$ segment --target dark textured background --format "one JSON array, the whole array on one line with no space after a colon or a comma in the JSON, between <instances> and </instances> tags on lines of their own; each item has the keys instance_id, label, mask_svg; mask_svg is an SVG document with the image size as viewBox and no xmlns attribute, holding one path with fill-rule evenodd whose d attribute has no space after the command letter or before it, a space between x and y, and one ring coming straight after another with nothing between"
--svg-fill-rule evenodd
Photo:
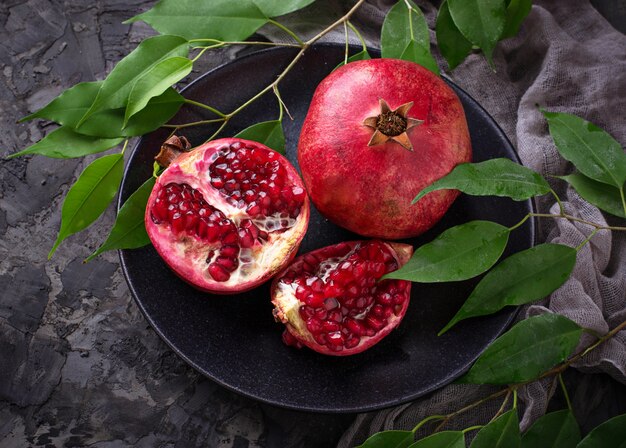
<instances>
[{"instance_id":1,"label":"dark textured background","mask_svg":"<svg viewBox=\"0 0 626 448\"><path fill-rule=\"evenodd\" d=\"M109 253L85 265L81 261L104 239L115 214L110 209L94 227L65 241L51 261L45 260L59 228L61 202L75 178L91 159L58 161L39 157L26 157L0 163L0 447L44 446L147 447L157 446L264 447L332 447L353 416L328 416L297 413L262 405L232 393L199 376L174 355L149 328L133 302L120 271L116 253ZM0 155L4 156L37 141L53 127L39 121L16 125L17 119L45 105L63 90L80 81L100 79L151 30L140 24L122 26L121 21L147 9L153 0L0 0ZM585 426L596 424L626 403L624 388L602 376L587 377L573 372L571 378L574 400L586 414L578 416ZM617 27L625 27L626 3L605 1L601 9ZM237 55L231 50L217 52L197 65L194 76Z\"/></svg>"}]
</instances>

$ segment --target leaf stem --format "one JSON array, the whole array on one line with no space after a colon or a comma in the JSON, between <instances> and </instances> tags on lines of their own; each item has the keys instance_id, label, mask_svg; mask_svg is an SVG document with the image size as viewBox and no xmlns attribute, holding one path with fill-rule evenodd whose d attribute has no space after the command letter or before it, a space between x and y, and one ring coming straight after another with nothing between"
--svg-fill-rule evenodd
<instances>
[{"instance_id":1,"label":"leaf stem","mask_svg":"<svg viewBox=\"0 0 626 448\"><path fill-rule=\"evenodd\" d=\"M521 221L509 228L509 231L512 231L524 224L531 216L531 214L527 214Z\"/></svg>"},{"instance_id":2,"label":"leaf stem","mask_svg":"<svg viewBox=\"0 0 626 448\"><path fill-rule=\"evenodd\" d=\"M227 115L214 108L208 105L190 99L186 99L183 101L187 104L192 105L208 110L217 115L223 118Z\"/></svg>"},{"instance_id":3,"label":"leaf stem","mask_svg":"<svg viewBox=\"0 0 626 448\"><path fill-rule=\"evenodd\" d=\"M566 219L573 221L578 222L594 227L598 230L605 230L626 231L626 227L616 226L605 226L592 222L567 214L556 214L534 213L530 213L529 216L541 218L545 218Z\"/></svg>"},{"instance_id":4,"label":"leaf stem","mask_svg":"<svg viewBox=\"0 0 626 448\"><path fill-rule=\"evenodd\" d=\"M576 247L576 251L580 251L591 239L599 230L597 228L593 230L587 239L586 239L580 244Z\"/></svg>"},{"instance_id":5,"label":"leaf stem","mask_svg":"<svg viewBox=\"0 0 626 448\"><path fill-rule=\"evenodd\" d=\"M552 189L550 189L550 192L554 197L559 207L559 209L560 215L564 215L565 213L563 205L559 197L556 192Z\"/></svg>"},{"instance_id":6,"label":"leaf stem","mask_svg":"<svg viewBox=\"0 0 626 448\"><path fill-rule=\"evenodd\" d=\"M445 416L441 415L434 415L427 417L420 421L411 431L414 434L423 426L427 423L433 420L438 420L445 419Z\"/></svg>"},{"instance_id":7,"label":"leaf stem","mask_svg":"<svg viewBox=\"0 0 626 448\"><path fill-rule=\"evenodd\" d=\"M512 408L515 409L517 409L518 394L517 393L517 388L516 386L513 390L513 404Z\"/></svg>"},{"instance_id":8,"label":"leaf stem","mask_svg":"<svg viewBox=\"0 0 626 448\"><path fill-rule=\"evenodd\" d=\"M355 34L361 43L362 45L362 49L363 51L367 51L367 45L364 39L361 34L355 26L348 20L346 23Z\"/></svg>"},{"instance_id":9,"label":"leaf stem","mask_svg":"<svg viewBox=\"0 0 626 448\"><path fill-rule=\"evenodd\" d=\"M348 63L349 45L348 29L347 24L345 21L343 24L344 29L345 41L344 63L344 65Z\"/></svg>"},{"instance_id":10,"label":"leaf stem","mask_svg":"<svg viewBox=\"0 0 626 448\"><path fill-rule=\"evenodd\" d=\"M228 122L229 118L230 117L225 117L221 125L219 127L209 139L206 140L208 141L213 140L224 128Z\"/></svg>"},{"instance_id":11,"label":"leaf stem","mask_svg":"<svg viewBox=\"0 0 626 448\"><path fill-rule=\"evenodd\" d=\"M456 416L474 408L484 403L507 393L511 392L511 388L505 388L479 400L468 405L467 405L460 409L451 413L447 414L444 419L435 429L433 433L440 431L450 420Z\"/></svg>"},{"instance_id":12,"label":"leaf stem","mask_svg":"<svg viewBox=\"0 0 626 448\"><path fill-rule=\"evenodd\" d=\"M192 59L191 60L192 63L195 63L207 50L215 48L218 48L219 45L216 45L212 46L200 47L201 49L201 51Z\"/></svg>"},{"instance_id":13,"label":"leaf stem","mask_svg":"<svg viewBox=\"0 0 626 448\"><path fill-rule=\"evenodd\" d=\"M490 421L491 422L503 414L509 399L511 395L511 390L508 390L502 403L502 404L496 413L492 418Z\"/></svg>"},{"instance_id":14,"label":"leaf stem","mask_svg":"<svg viewBox=\"0 0 626 448\"><path fill-rule=\"evenodd\" d=\"M218 48L229 45L252 45L265 46L286 47L301 48L300 44L277 42L253 41L221 41L214 39L193 39L188 42L213 42L216 44L205 47L194 47L197 48L205 48L209 49L214 48Z\"/></svg>"},{"instance_id":15,"label":"leaf stem","mask_svg":"<svg viewBox=\"0 0 626 448\"><path fill-rule=\"evenodd\" d=\"M294 39L299 45L301 47L305 46L305 43L290 29L284 25L274 20L270 19L269 22L270 23L275 26L284 31Z\"/></svg>"},{"instance_id":16,"label":"leaf stem","mask_svg":"<svg viewBox=\"0 0 626 448\"><path fill-rule=\"evenodd\" d=\"M465 434L468 432L475 430L480 429L484 427L484 425L475 425L470 427L469 427L462 430L461 432L464 434Z\"/></svg>"},{"instance_id":17,"label":"leaf stem","mask_svg":"<svg viewBox=\"0 0 626 448\"><path fill-rule=\"evenodd\" d=\"M121 153L122 154L124 154L129 142L129 139L126 139L122 148Z\"/></svg>"},{"instance_id":18,"label":"leaf stem","mask_svg":"<svg viewBox=\"0 0 626 448\"><path fill-rule=\"evenodd\" d=\"M558 375L558 380L559 382L564 396L569 410L571 411L569 412L573 412L573 410L570 398L567 390L563 380L562 375L560 372Z\"/></svg>"},{"instance_id":19,"label":"leaf stem","mask_svg":"<svg viewBox=\"0 0 626 448\"><path fill-rule=\"evenodd\" d=\"M162 127L167 128L172 128L177 130L183 128L201 125L215 123L224 121L224 118L219 118L215 119L203 120L199 121L181 124L167 124L162 126Z\"/></svg>"}]
</instances>

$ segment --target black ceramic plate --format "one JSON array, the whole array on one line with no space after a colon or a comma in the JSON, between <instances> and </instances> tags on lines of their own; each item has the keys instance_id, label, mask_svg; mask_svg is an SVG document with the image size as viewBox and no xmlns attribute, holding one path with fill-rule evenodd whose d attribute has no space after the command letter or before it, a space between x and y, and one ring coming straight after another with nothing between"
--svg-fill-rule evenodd
<instances>
[{"instance_id":1,"label":"black ceramic plate","mask_svg":"<svg viewBox=\"0 0 626 448\"><path fill-rule=\"evenodd\" d=\"M476 281L441 284L413 284L410 306L401 326L380 343L362 354L346 357L323 356L307 349L298 350L284 346L281 340L282 326L273 321L268 284L247 293L231 296L212 296L197 291L178 279L161 260L150 245L142 249L121 251L122 267L133 295L150 324L174 351L200 372L229 389L265 402L293 409L326 412L355 412L379 409L415 399L448 383L462 374L493 339L505 329L512 319L516 309L508 309L493 316L466 320L440 338L435 335L455 313L471 290ZM275 48L245 56L207 73L184 90L186 97L209 104L223 111L231 111L271 82L296 54L291 48ZM343 58L343 46L319 45L310 49L280 84L281 94L293 117L284 121L288 157L297 167L296 150L300 128L316 86ZM514 224L531 210L532 203L492 197L473 197L461 195L439 224L425 235L408 241L417 246L429 241L446 228L475 219L493 220L507 226ZM475 162L497 157L517 158L511 144L490 116L465 92L453 85L463 104L470 128ZM151 174L153 157L168 134L167 130L158 130L142 138L132 154L123 182L120 204ZM359 237L330 223L312 209L309 230L300 249L300 253ZM253 123L275 119L279 114L273 95L266 95L233 119L222 135L231 136ZM505 256L533 245L534 228L531 221L512 233ZM172 121L177 124L209 118L202 109L184 107ZM202 143L215 128L186 128L184 133L194 145Z\"/></svg>"}]
</instances>

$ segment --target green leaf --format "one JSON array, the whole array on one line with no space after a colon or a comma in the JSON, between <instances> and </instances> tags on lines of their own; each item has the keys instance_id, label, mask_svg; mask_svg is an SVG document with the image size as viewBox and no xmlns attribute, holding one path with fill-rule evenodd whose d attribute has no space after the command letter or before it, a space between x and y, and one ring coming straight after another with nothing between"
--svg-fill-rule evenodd
<instances>
[{"instance_id":1,"label":"green leaf","mask_svg":"<svg viewBox=\"0 0 626 448\"><path fill-rule=\"evenodd\" d=\"M539 418L522 437L521 448L575 448L577 444L581 439L580 431L577 423L571 411L567 410L562 410L546 414Z\"/></svg>"},{"instance_id":2,"label":"green leaf","mask_svg":"<svg viewBox=\"0 0 626 448\"><path fill-rule=\"evenodd\" d=\"M531 10L532 6L532 0L509 0L506 12L506 21L501 39L512 37L517 34L521 25Z\"/></svg>"},{"instance_id":3,"label":"green leaf","mask_svg":"<svg viewBox=\"0 0 626 448\"><path fill-rule=\"evenodd\" d=\"M150 10L124 22L129 23L141 20L147 23L160 33L178 35L190 39L215 39L223 41L241 41L246 39L267 22L268 18L252 0L214 0L208 1L186 0L161 0ZM267 7L272 10L272 4Z\"/></svg>"},{"instance_id":4,"label":"green leaf","mask_svg":"<svg viewBox=\"0 0 626 448\"><path fill-rule=\"evenodd\" d=\"M107 109L126 108L129 100L129 96L136 82L150 72L162 61L175 57L185 58L189 52L189 44L187 40L179 36L167 35L160 35L143 40L138 47L120 61L103 82L96 97L88 110L75 126L77 130L92 115L96 112ZM168 86L164 86L159 94L163 92Z\"/></svg>"},{"instance_id":5,"label":"green leaf","mask_svg":"<svg viewBox=\"0 0 626 448\"><path fill-rule=\"evenodd\" d=\"M504 384L519 383L536 379L543 373L555 365L567 359L579 342L582 330L576 323L563 316L556 314L544 314L528 318L520 322L494 341L482 354L467 374L460 379L459 383L488 384Z\"/></svg>"},{"instance_id":6,"label":"green leaf","mask_svg":"<svg viewBox=\"0 0 626 448\"><path fill-rule=\"evenodd\" d=\"M452 18L455 24L464 37L473 44L481 48L490 64L493 65L492 58L493 49L500 38L504 29L506 18L506 9L505 0L448 0L448 7Z\"/></svg>"},{"instance_id":7,"label":"green leaf","mask_svg":"<svg viewBox=\"0 0 626 448\"><path fill-rule=\"evenodd\" d=\"M124 118L124 127L128 123L128 119L144 108L152 98L162 94L171 86L184 78L191 72L193 65L192 61L186 58L180 57L174 57L163 60L155 65L137 80L130 92Z\"/></svg>"},{"instance_id":8,"label":"green leaf","mask_svg":"<svg viewBox=\"0 0 626 448\"><path fill-rule=\"evenodd\" d=\"M446 0L444 0L440 7L436 22L436 35L439 48L442 54L448 63L449 69L452 70L462 62L469 54L472 48L472 44L460 32L454 22L450 14L448 5Z\"/></svg>"},{"instance_id":9,"label":"green leaf","mask_svg":"<svg viewBox=\"0 0 626 448\"><path fill-rule=\"evenodd\" d=\"M577 448L626 448L626 413L612 418L596 427L578 444Z\"/></svg>"},{"instance_id":10,"label":"green leaf","mask_svg":"<svg viewBox=\"0 0 626 448\"><path fill-rule=\"evenodd\" d=\"M559 151L564 158L574 164L578 170L591 179L614 186L618 188L623 188L626 178L626 155L618 142L606 132L595 125L577 116L564 113L555 113L541 110L548 121L550 133Z\"/></svg>"},{"instance_id":11,"label":"green leaf","mask_svg":"<svg viewBox=\"0 0 626 448\"><path fill-rule=\"evenodd\" d=\"M365 442L356 448L406 448L413 442L414 434L410 431L390 430L377 433L368 438Z\"/></svg>"},{"instance_id":12,"label":"green leaf","mask_svg":"<svg viewBox=\"0 0 626 448\"><path fill-rule=\"evenodd\" d=\"M130 249L142 247L151 243L145 228L144 215L145 215L147 202L155 183L155 177L150 177L147 181L138 188L125 202L119 211L113 227L106 241L92 254L84 261L89 261L105 251L117 249Z\"/></svg>"},{"instance_id":13,"label":"green leaf","mask_svg":"<svg viewBox=\"0 0 626 448\"><path fill-rule=\"evenodd\" d=\"M509 197L515 200L524 200L537 195L545 194L550 191L550 187L543 177L537 173L508 159L500 158L477 163L466 163L458 165L447 175L427 187L419 193L413 201L413 204L430 192L443 189L457 189L467 194L479 196L498 196Z\"/></svg>"},{"instance_id":14,"label":"green leaf","mask_svg":"<svg viewBox=\"0 0 626 448\"><path fill-rule=\"evenodd\" d=\"M105 139L76 133L73 129L63 126L61 126L33 145L17 153L10 155L9 158L30 154L36 154L54 158L76 158L105 151L116 146L124 140L120 138L112 139Z\"/></svg>"},{"instance_id":15,"label":"green leaf","mask_svg":"<svg viewBox=\"0 0 626 448\"><path fill-rule=\"evenodd\" d=\"M386 15L381 32L381 49L382 57L410 60L421 64L438 74L438 68L430 52L430 40L428 26L421 10L411 0L397 2ZM410 9L406 4L410 4Z\"/></svg>"},{"instance_id":16,"label":"green leaf","mask_svg":"<svg viewBox=\"0 0 626 448\"><path fill-rule=\"evenodd\" d=\"M348 63L360 60L368 60L372 58L366 50L362 50L357 53L353 55L348 58ZM344 65L345 65L345 61L342 61L336 66L334 70Z\"/></svg>"},{"instance_id":17,"label":"green leaf","mask_svg":"<svg viewBox=\"0 0 626 448\"><path fill-rule=\"evenodd\" d=\"M577 251L573 248L565 245L547 243L539 245L512 255L500 263L483 277L461 308L446 326L440 331L439 335L443 334L458 322L467 318L491 314L496 312L508 305L522 305L544 297L551 293L562 285L569 277L575 264Z\"/></svg>"},{"instance_id":18,"label":"green leaf","mask_svg":"<svg viewBox=\"0 0 626 448\"><path fill-rule=\"evenodd\" d=\"M418 45L415 41L411 41L408 45L405 50L399 58L408 61L414 62L426 68L434 73L438 75L440 74L438 65L436 61L433 57L429 49L426 49Z\"/></svg>"},{"instance_id":19,"label":"green leaf","mask_svg":"<svg viewBox=\"0 0 626 448\"><path fill-rule=\"evenodd\" d=\"M266 145L267 146L284 155L285 153L285 139L282 126L282 122L279 120L272 120L255 124L239 132L235 137L245 139L252 140Z\"/></svg>"},{"instance_id":20,"label":"green leaf","mask_svg":"<svg viewBox=\"0 0 626 448\"><path fill-rule=\"evenodd\" d=\"M606 183L598 182L579 173L559 177L569 183L578 193L581 197L590 203L607 212L619 217L626 218L626 214L619 189Z\"/></svg>"},{"instance_id":21,"label":"green leaf","mask_svg":"<svg viewBox=\"0 0 626 448\"><path fill-rule=\"evenodd\" d=\"M520 448L520 435L518 418L516 409L512 409L497 418L482 428L471 443L470 448Z\"/></svg>"},{"instance_id":22,"label":"green leaf","mask_svg":"<svg viewBox=\"0 0 626 448\"><path fill-rule=\"evenodd\" d=\"M460 431L443 431L424 438L412 444L409 448L465 448L464 432Z\"/></svg>"},{"instance_id":23,"label":"green leaf","mask_svg":"<svg viewBox=\"0 0 626 448\"><path fill-rule=\"evenodd\" d=\"M184 102L184 98L174 90L169 87L163 94L151 99L146 107L131 118L125 128L123 126L125 109L105 110L93 114L80 128L79 133L94 136L106 138L126 137L142 135L159 127L170 119L178 110ZM93 102L103 82L91 82L89 83L81 83L67 90L42 109L22 119L21 121L37 118L41 118L56 122L65 126L75 129L78 123Z\"/></svg>"},{"instance_id":24,"label":"green leaf","mask_svg":"<svg viewBox=\"0 0 626 448\"><path fill-rule=\"evenodd\" d=\"M494 222L486 221L472 221L449 229L442 233L434 240L418 248L414 253L411 259L399 270L387 274L382 278L409 280L409 281L425 283L465 280L476 276L488 270L500 257L506 246L510 232L508 228Z\"/></svg>"},{"instance_id":25,"label":"green leaf","mask_svg":"<svg viewBox=\"0 0 626 448\"><path fill-rule=\"evenodd\" d=\"M89 165L85 169L78 179L68 192L63 204L61 227L57 238L48 256L50 258L64 239L86 228L98 218L106 209L113 199L117 191L123 175L123 157L121 153L104 156L95 160Z\"/></svg>"},{"instance_id":26,"label":"green leaf","mask_svg":"<svg viewBox=\"0 0 626 448\"><path fill-rule=\"evenodd\" d=\"M65 125L69 122L77 123L94 100L102 84L102 80L97 82L86 82L80 83L66 90L60 95L40 110L19 120L20 123L26 121L38 118L46 119L52 121Z\"/></svg>"},{"instance_id":27,"label":"green leaf","mask_svg":"<svg viewBox=\"0 0 626 448\"><path fill-rule=\"evenodd\" d=\"M257 7L268 17L275 17L284 15L301 9L309 5L315 1L313 0L253 0Z\"/></svg>"}]
</instances>

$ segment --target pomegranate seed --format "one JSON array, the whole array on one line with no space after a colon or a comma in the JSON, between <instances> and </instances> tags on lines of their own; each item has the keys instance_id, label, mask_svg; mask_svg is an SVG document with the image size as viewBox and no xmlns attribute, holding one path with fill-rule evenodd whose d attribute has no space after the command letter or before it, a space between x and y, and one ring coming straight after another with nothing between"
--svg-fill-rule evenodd
<instances>
[{"instance_id":1,"label":"pomegranate seed","mask_svg":"<svg viewBox=\"0 0 626 448\"><path fill-rule=\"evenodd\" d=\"M242 248L249 248L253 246L255 241L255 239L248 230L244 229L240 229L238 233L239 235L239 241Z\"/></svg>"},{"instance_id":2,"label":"pomegranate seed","mask_svg":"<svg viewBox=\"0 0 626 448\"><path fill-rule=\"evenodd\" d=\"M314 318L309 318L306 322L307 329L312 333L319 333L322 329L322 323L318 320Z\"/></svg>"},{"instance_id":3,"label":"pomegranate seed","mask_svg":"<svg viewBox=\"0 0 626 448\"><path fill-rule=\"evenodd\" d=\"M321 321L327 319L328 315L328 313L326 309L321 307L316 309L315 310L315 317Z\"/></svg>"},{"instance_id":4,"label":"pomegranate seed","mask_svg":"<svg viewBox=\"0 0 626 448\"><path fill-rule=\"evenodd\" d=\"M219 282L223 282L227 281L230 277L230 274L225 271L222 267L215 263L213 263L209 265L208 271L212 278L217 281Z\"/></svg>"},{"instance_id":5,"label":"pomegranate seed","mask_svg":"<svg viewBox=\"0 0 626 448\"><path fill-rule=\"evenodd\" d=\"M353 333L358 336L359 336L364 333L363 332L363 327L360 323L353 319L348 318L345 322L345 326Z\"/></svg>"},{"instance_id":6,"label":"pomegranate seed","mask_svg":"<svg viewBox=\"0 0 626 448\"><path fill-rule=\"evenodd\" d=\"M348 339L347 339L344 345L346 349L350 349L355 347L359 344L360 340L360 338L358 337L352 337Z\"/></svg>"},{"instance_id":7,"label":"pomegranate seed","mask_svg":"<svg viewBox=\"0 0 626 448\"><path fill-rule=\"evenodd\" d=\"M340 331L341 327L338 323L330 321L324 321L322 324L322 331L329 332L335 332Z\"/></svg>"},{"instance_id":8,"label":"pomegranate seed","mask_svg":"<svg viewBox=\"0 0 626 448\"><path fill-rule=\"evenodd\" d=\"M235 246L223 246L221 249L220 254L225 257L232 258L236 257L239 253L239 247Z\"/></svg>"},{"instance_id":9,"label":"pomegranate seed","mask_svg":"<svg viewBox=\"0 0 626 448\"><path fill-rule=\"evenodd\" d=\"M234 259L232 259L221 255L216 258L215 263L216 263L220 266L227 272L231 272L235 270L238 264L238 262Z\"/></svg>"},{"instance_id":10,"label":"pomegranate seed","mask_svg":"<svg viewBox=\"0 0 626 448\"><path fill-rule=\"evenodd\" d=\"M393 296L390 293L386 292L377 297L377 302L385 306L393 304L394 302Z\"/></svg>"},{"instance_id":11,"label":"pomegranate seed","mask_svg":"<svg viewBox=\"0 0 626 448\"><path fill-rule=\"evenodd\" d=\"M371 315L368 315L365 319L365 321L370 328L376 331L378 331L384 327L386 323L382 321Z\"/></svg>"},{"instance_id":12,"label":"pomegranate seed","mask_svg":"<svg viewBox=\"0 0 626 448\"><path fill-rule=\"evenodd\" d=\"M339 332L334 332L332 333L328 333L326 338L327 340L330 345L338 346L343 345L344 340L343 339L343 335Z\"/></svg>"}]
</instances>

